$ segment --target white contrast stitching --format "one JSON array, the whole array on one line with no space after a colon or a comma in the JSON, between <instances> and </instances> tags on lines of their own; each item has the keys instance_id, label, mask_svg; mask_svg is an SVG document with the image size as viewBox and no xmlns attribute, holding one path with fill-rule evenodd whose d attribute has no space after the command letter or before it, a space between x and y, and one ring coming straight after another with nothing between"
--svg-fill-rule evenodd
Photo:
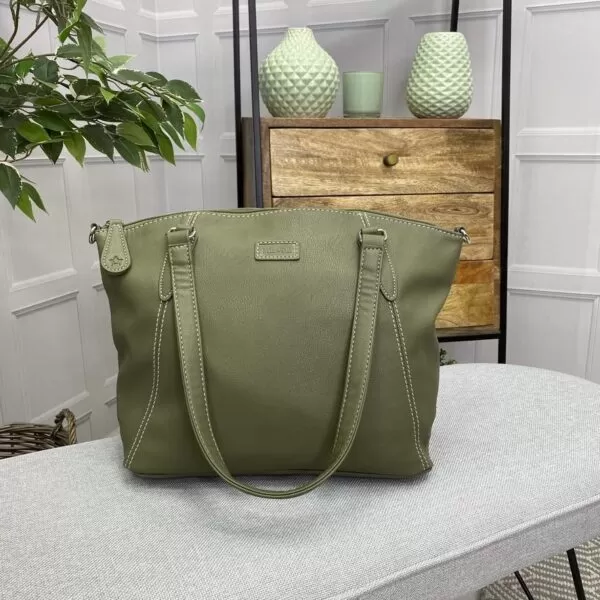
<instances>
[{"instance_id":1,"label":"white contrast stitching","mask_svg":"<svg viewBox=\"0 0 600 600\"><path fill-rule=\"evenodd\" d=\"M374 300L373 304L371 326L369 336L369 344L367 352L367 356L370 357L372 351L373 341L377 312L378 292L374 294ZM360 396L361 399L365 393L365 389L367 384L367 374L371 361L368 357L365 366L365 370L363 374ZM367 248L366 251L373 250L378 252L377 274L380 274L382 258L382 253L380 249L376 248ZM348 439L345 446L347 446L349 441L352 437L357 426L359 415L357 410L355 414L352 428Z\"/></svg>"},{"instance_id":2,"label":"white contrast stitching","mask_svg":"<svg viewBox=\"0 0 600 600\"><path fill-rule=\"evenodd\" d=\"M109 252L114 232L117 228L121 228L120 234L120 240L125 262L118 272L122 273L131 263L131 259L125 238L123 225L118 223L113 223L111 229L109 226L109 233L104 248ZM102 266L108 271L110 271L110 265L107 264L107 254L103 250L101 261Z\"/></svg>"},{"instance_id":3,"label":"white contrast stitching","mask_svg":"<svg viewBox=\"0 0 600 600\"><path fill-rule=\"evenodd\" d=\"M411 367L401 320L398 308L395 300L392 304L394 313L395 313L401 340L402 346L404 350L404 355L406 364L408 384L410 388L410 395L416 419L417 428L416 430L417 440L421 454L424 458L427 466L431 466L429 462L424 456L421 448L420 431L420 421L418 409L412 381L412 374Z\"/></svg>"},{"instance_id":4,"label":"white contrast stitching","mask_svg":"<svg viewBox=\"0 0 600 600\"><path fill-rule=\"evenodd\" d=\"M360 302L364 264L366 253L366 248L365 251L361 252L361 260L357 288L355 310L356 318L354 319L349 354L347 370L347 377L351 372L354 348L355 338L360 310ZM350 381L349 378L346 382L342 402L333 448L336 448L339 435L348 394L350 386Z\"/></svg>"},{"instance_id":5,"label":"white contrast stitching","mask_svg":"<svg viewBox=\"0 0 600 600\"><path fill-rule=\"evenodd\" d=\"M195 213L196 217L205 215L216 216L227 218L250 218L262 216L277 215L292 212L320 212L333 213L342 216L354 216L356 211L347 211L331 209L309 208L295 208L293 209L278 209L239 214L233 213L206 211L202 211ZM377 214L372 216L377 219L387 221L401 225L417 227L431 230L455 239L462 239L462 235L430 225L382 215ZM142 222L125 226L126 231L130 231L144 227L151 224L166 220L181 219L181 214L173 214Z\"/></svg>"},{"instance_id":6,"label":"white contrast stitching","mask_svg":"<svg viewBox=\"0 0 600 600\"><path fill-rule=\"evenodd\" d=\"M427 464L421 451L417 438L417 425L407 377L404 358L401 348L398 333L398 329L396 323L396 319L393 308L391 303L388 303L392 319L393 327L404 379L408 400L409 407L411 415L412 427L412 433L416 451L422 466L427 469Z\"/></svg>"},{"instance_id":7,"label":"white contrast stitching","mask_svg":"<svg viewBox=\"0 0 600 600\"><path fill-rule=\"evenodd\" d=\"M190 215L190 219L188 221L188 227L192 228L194 225L197 218L200 213L199 212L195 212Z\"/></svg>"},{"instance_id":8,"label":"white contrast stitching","mask_svg":"<svg viewBox=\"0 0 600 600\"><path fill-rule=\"evenodd\" d=\"M131 231L137 229L156 223L168 220L182 219L180 214L171 214L167 215L139 223L132 224L126 226L126 231Z\"/></svg>"},{"instance_id":9,"label":"white contrast stitching","mask_svg":"<svg viewBox=\"0 0 600 600\"><path fill-rule=\"evenodd\" d=\"M112 239L114 232L114 228L109 228L108 234L102 255L101 259L101 263L103 267L107 270L109 270L109 266L106 263L107 256L111 245Z\"/></svg>"},{"instance_id":10,"label":"white contrast stitching","mask_svg":"<svg viewBox=\"0 0 600 600\"><path fill-rule=\"evenodd\" d=\"M166 305L160 302L156 321L153 351L153 369L152 386L145 413L140 423L125 464L128 469L131 465L145 433L146 428L151 417L158 394L158 387L160 372L160 352L162 341L162 335L165 318L166 309Z\"/></svg>"},{"instance_id":11,"label":"white contrast stitching","mask_svg":"<svg viewBox=\"0 0 600 600\"><path fill-rule=\"evenodd\" d=\"M364 258L367 251L375 251L379 252L377 267L377 273L380 274L381 262L381 250L377 248L365 248L364 253L361 251L361 261L357 291L357 304L355 308L357 317L353 326L347 371L350 375L352 364L355 338L358 321L358 316L360 313L360 302L364 264ZM348 394L350 381L348 380L346 387L345 385L344 395L333 447L335 449L337 444ZM373 334L376 312L373 308L373 313L369 346L368 351L370 354L373 340ZM365 372L363 375L363 383L361 389L361 398L364 391L366 383L366 372L369 367L370 361L366 361ZM356 413L350 434L349 439L352 437L358 417L358 413ZM374 304L376 305L378 292L375 296Z\"/></svg>"},{"instance_id":12,"label":"white contrast stitching","mask_svg":"<svg viewBox=\"0 0 600 600\"><path fill-rule=\"evenodd\" d=\"M205 407L207 423L215 448L222 464L226 465L221 454L213 432L210 416L208 408L203 359L198 322L197 302L191 264L191 256L189 243L176 246L172 246L169 251L171 255L171 259L173 262L172 249L175 247L185 246L188 259L188 269L191 287L193 291L193 298L194 322L200 363L199 368L201 376L202 390ZM183 344L180 344L184 366L184 376L186 381L186 385L191 392L187 376L187 370L184 352L183 348ZM190 405L192 412L193 418L199 429L200 425L195 410L194 404L190 395ZM175 300L175 305L179 323L181 323L179 315L178 302Z\"/></svg>"},{"instance_id":13,"label":"white contrast stitching","mask_svg":"<svg viewBox=\"0 0 600 600\"><path fill-rule=\"evenodd\" d=\"M177 334L178 338L178 344L181 355L182 368L185 390L191 395L191 391L187 374L187 362L186 362L184 346L179 339L179 334ZM178 303L176 299L174 301L175 312L177 321L177 331L182 331L182 327ZM173 249L177 246L169 247L169 255L172 263L174 262L173 253ZM191 407L195 422L198 424L195 414L193 404L190 400L189 405ZM176 247L183 246L180 245Z\"/></svg>"},{"instance_id":14,"label":"white contrast stitching","mask_svg":"<svg viewBox=\"0 0 600 600\"><path fill-rule=\"evenodd\" d=\"M296 246L298 246L298 242L294 241L261 241L257 242L257 244L262 246L263 245L273 245L286 244L290 244Z\"/></svg>"},{"instance_id":15,"label":"white contrast stitching","mask_svg":"<svg viewBox=\"0 0 600 600\"><path fill-rule=\"evenodd\" d=\"M165 251L165 254L161 270L159 282L159 296L162 301L169 301L172 296L172 290L169 290L169 294L165 294L163 286L164 274L166 267L168 259L168 255Z\"/></svg>"},{"instance_id":16,"label":"white contrast stitching","mask_svg":"<svg viewBox=\"0 0 600 600\"><path fill-rule=\"evenodd\" d=\"M382 280L381 289L383 293L387 300L392 301L396 300L397 294L397 282L395 270L392 263L388 248L386 247L384 253L388 263L389 268L391 272L393 284L393 288L392 295L388 292L383 282L383 277Z\"/></svg>"},{"instance_id":17,"label":"white contrast stitching","mask_svg":"<svg viewBox=\"0 0 600 600\"><path fill-rule=\"evenodd\" d=\"M395 300L397 295L397 282L395 270L392 263L387 246L386 245L384 252L389 265L392 276L393 284L393 292L391 296L387 291L383 282L383 275L382 277L381 286L381 290L385 297L389 300ZM360 214L362 222L365 227L372 227L367 214L361 212Z\"/></svg>"},{"instance_id":18,"label":"white contrast stitching","mask_svg":"<svg viewBox=\"0 0 600 600\"><path fill-rule=\"evenodd\" d=\"M128 247L126 243L124 232L124 229L121 223L116 227L120 227L120 240L123 252L125 259L125 264L129 263L130 265L131 260Z\"/></svg>"}]
</instances>

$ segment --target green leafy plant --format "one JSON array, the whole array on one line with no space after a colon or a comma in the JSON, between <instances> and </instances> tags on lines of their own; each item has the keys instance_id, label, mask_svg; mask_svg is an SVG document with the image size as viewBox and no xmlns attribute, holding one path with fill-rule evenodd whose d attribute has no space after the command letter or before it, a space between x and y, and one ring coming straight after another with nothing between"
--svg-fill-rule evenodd
<instances>
[{"instance_id":1,"label":"green leafy plant","mask_svg":"<svg viewBox=\"0 0 600 600\"><path fill-rule=\"evenodd\" d=\"M440 366L445 366L457 364L457 361L454 360L449 357L446 350L444 349L440 349Z\"/></svg>"},{"instance_id":2,"label":"green leafy plant","mask_svg":"<svg viewBox=\"0 0 600 600\"><path fill-rule=\"evenodd\" d=\"M148 171L147 153L154 153L175 164L174 144L184 150L185 141L195 149L198 136L198 121L203 124L205 115L198 92L188 83L181 80L169 80L158 72L144 72L128 67L132 55L107 56L101 27L83 11L87 0L10 0L9 7L13 25L10 38L0 40L0 191L12 205L33 220L35 207L45 210L41 197L34 184L18 170L18 161L28 158L37 147L55 164L65 149L83 166L87 144L113 161L115 153L137 168ZM48 54L27 53L27 44L48 22L56 28L58 38L56 51ZM26 32L22 31L23 16L32 13L34 23Z\"/></svg>"}]
</instances>

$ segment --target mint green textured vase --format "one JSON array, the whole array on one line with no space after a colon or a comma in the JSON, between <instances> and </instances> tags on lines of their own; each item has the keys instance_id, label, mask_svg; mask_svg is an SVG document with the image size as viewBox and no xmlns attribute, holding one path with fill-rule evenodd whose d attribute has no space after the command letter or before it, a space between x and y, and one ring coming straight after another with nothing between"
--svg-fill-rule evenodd
<instances>
[{"instance_id":1,"label":"mint green textured vase","mask_svg":"<svg viewBox=\"0 0 600 600\"><path fill-rule=\"evenodd\" d=\"M310 28L290 28L284 39L267 57L260 67L259 82L262 99L273 117L325 117L334 103L340 84L339 70L334 60L317 42Z\"/></svg>"},{"instance_id":2,"label":"mint green textured vase","mask_svg":"<svg viewBox=\"0 0 600 600\"><path fill-rule=\"evenodd\" d=\"M436 32L425 34L421 40L416 52L407 88L407 103L410 110L417 118L458 118L464 115L470 107L473 94L473 80L470 56L467 42L463 34L456 32Z\"/></svg>"}]
</instances>

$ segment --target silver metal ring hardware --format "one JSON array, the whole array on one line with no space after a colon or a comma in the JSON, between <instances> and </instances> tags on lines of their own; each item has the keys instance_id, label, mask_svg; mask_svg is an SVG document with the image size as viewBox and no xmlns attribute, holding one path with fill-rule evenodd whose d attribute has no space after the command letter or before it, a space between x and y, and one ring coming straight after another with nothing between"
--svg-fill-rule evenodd
<instances>
[{"instance_id":1,"label":"silver metal ring hardware","mask_svg":"<svg viewBox=\"0 0 600 600\"><path fill-rule=\"evenodd\" d=\"M197 234L196 230L192 227L193 228L182 226L174 226L169 229L169 232L180 231L187 231L188 233L188 240L191 241L195 241Z\"/></svg>"},{"instance_id":2,"label":"silver metal ring hardware","mask_svg":"<svg viewBox=\"0 0 600 600\"><path fill-rule=\"evenodd\" d=\"M467 231L464 227L455 228L454 232L462 236L464 243L469 244L471 243L471 239Z\"/></svg>"},{"instance_id":3,"label":"silver metal ring hardware","mask_svg":"<svg viewBox=\"0 0 600 600\"><path fill-rule=\"evenodd\" d=\"M90 227L90 230L88 238L89 244L94 244L96 240L96 233L100 228L99 224L93 223L92 223Z\"/></svg>"},{"instance_id":4,"label":"silver metal ring hardware","mask_svg":"<svg viewBox=\"0 0 600 600\"><path fill-rule=\"evenodd\" d=\"M384 239L384 243L388 238L387 232L383 229L379 228L375 230L377 234L382 235ZM363 240L363 231L362 229L359 231L358 238L361 244Z\"/></svg>"}]
</instances>

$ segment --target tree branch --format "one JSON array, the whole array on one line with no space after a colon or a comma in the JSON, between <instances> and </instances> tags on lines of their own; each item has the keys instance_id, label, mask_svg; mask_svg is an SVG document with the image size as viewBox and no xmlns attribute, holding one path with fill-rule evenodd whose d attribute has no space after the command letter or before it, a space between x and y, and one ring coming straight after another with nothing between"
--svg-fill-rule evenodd
<instances>
[{"instance_id":1,"label":"tree branch","mask_svg":"<svg viewBox=\"0 0 600 600\"><path fill-rule=\"evenodd\" d=\"M6 61L14 56L18 50L24 46L43 26L47 22L48 18L46 15L27 36L0 62L0 66L4 66Z\"/></svg>"},{"instance_id":2,"label":"tree branch","mask_svg":"<svg viewBox=\"0 0 600 600\"><path fill-rule=\"evenodd\" d=\"M0 54L0 61L9 50L12 43L17 35L19 26L20 4L19 0L16 0L16 8L13 13L12 6L10 8L13 21L13 31L10 37L7 42L7 44Z\"/></svg>"},{"instance_id":3,"label":"tree branch","mask_svg":"<svg viewBox=\"0 0 600 600\"><path fill-rule=\"evenodd\" d=\"M7 64L2 63L2 67L4 68L8 68L20 63L31 58L33 58L29 56L25 56L25 57L14 60L11 62ZM54 57L56 53L47 53L43 54L37 54L33 57L35 58L48 57Z\"/></svg>"}]
</instances>

